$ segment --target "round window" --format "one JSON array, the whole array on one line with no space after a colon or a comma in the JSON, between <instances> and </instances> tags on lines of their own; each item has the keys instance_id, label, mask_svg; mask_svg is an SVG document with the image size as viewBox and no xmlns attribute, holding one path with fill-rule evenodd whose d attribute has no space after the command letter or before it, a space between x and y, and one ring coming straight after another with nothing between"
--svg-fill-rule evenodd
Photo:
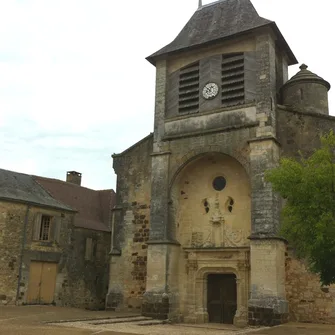
<instances>
[{"instance_id":1,"label":"round window","mask_svg":"<svg viewBox=\"0 0 335 335\"><path fill-rule=\"evenodd\" d=\"M226 179L222 176L218 176L220 177L216 177L213 181L213 188L217 191L221 191L225 188L226 184Z\"/></svg>"}]
</instances>

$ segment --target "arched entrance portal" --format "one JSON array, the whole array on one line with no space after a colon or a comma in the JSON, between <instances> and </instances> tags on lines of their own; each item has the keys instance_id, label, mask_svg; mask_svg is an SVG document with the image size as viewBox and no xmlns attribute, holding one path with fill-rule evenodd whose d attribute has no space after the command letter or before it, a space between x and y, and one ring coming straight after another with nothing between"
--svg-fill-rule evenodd
<instances>
[{"instance_id":1,"label":"arched entrance portal","mask_svg":"<svg viewBox=\"0 0 335 335\"><path fill-rule=\"evenodd\" d=\"M210 323L218 323L233 324L235 315L237 308L237 297L236 276L233 274L209 274L207 280L207 304L208 318Z\"/></svg>"},{"instance_id":2,"label":"arched entrance portal","mask_svg":"<svg viewBox=\"0 0 335 335\"><path fill-rule=\"evenodd\" d=\"M233 323L237 325L245 325L247 321L247 311L249 272L249 253L250 249L248 237L251 229L251 215L250 184L248 176L244 168L237 160L230 156L213 152L196 157L181 169L171 185L169 217L174 235L180 244L181 254L174 264L175 271L171 277L171 283L178 288L179 311L185 322L192 323L214 322L225 323Z\"/></svg>"}]
</instances>

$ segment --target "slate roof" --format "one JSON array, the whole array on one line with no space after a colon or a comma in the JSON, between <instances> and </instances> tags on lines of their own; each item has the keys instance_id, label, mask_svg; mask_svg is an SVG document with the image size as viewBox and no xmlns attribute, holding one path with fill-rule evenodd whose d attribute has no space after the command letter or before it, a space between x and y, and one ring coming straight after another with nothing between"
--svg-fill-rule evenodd
<instances>
[{"instance_id":1,"label":"slate roof","mask_svg":"<svg viewBox=\"0 0 335 335\"><path fill-rule=\"evenodd\" d=\"M297 73L289 80L284 84L284 88L298 82L305 82L309 83L311 82L318 83L324 85L327 89L329 91L331 87L330 83L321 77L314 73L308 70L308 66L306 64L302 64L299 68L301 70Z\"/></svg>"},{"instance_id":2,"label":"slate roof","mask_svg":"<svg viewBox=\"0 0 335 335\"><path fill-rule=\"evenodd\" d=\"M57 209L72 211L74 210L71 207L65 204L60 201L55 199L32 178L32 176L25 174L2 169L0 169L0 199L28 203L41 206L45 206Z\"/></svg>"},{"instance_id":3,"label":"slate roof","mask_svg":"<svg viewBox=\"0 0 335 335\"><path fill-rule=\"evenodd\" d=\"M222 0L200 7L194 14L173 42L146 58L154 65L157 57L176 52L201 45L207 44L218 40L225 39L253 30L260 27L269 26L273 29L277 36L279 42L286 51L289 58L289 65L296 64L297 60L275 23L259 16L250 0Z\"/></svg>"},{"instance_id":4,"label":"slate roof","mask_svg":"<svg viewBox=\"0 0 335 335\"><path fill-rule=\"evenodd\" d=\"M110 221L110 213L115 204L115 192L111 189L97 191L74 184L56 179L46 178L38 176L34 176L33 178L56 199L69 206L78 212L75 216L74 225L78 227L102 231L110 231L108 224Z\"/></svg>"}]
</instances>

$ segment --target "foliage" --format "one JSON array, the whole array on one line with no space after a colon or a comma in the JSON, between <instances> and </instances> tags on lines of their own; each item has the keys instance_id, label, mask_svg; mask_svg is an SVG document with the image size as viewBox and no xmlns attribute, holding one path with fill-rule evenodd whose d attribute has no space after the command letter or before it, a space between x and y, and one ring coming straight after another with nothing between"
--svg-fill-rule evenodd
<instances>
[{"instance_id":1,"label":"foliage","mask_svg":"<svg viewBox=\"0 0 335 335\"><path fill-rule=\"evenodd\" d=\"M321 137L321 148L316 150L310 157L297 160L290 158L285 158L281 159L279 167L266 172L266 180L272 183L274 190L280 194L285 200L285 205L282 212L282 222L280 234L289 241L296 251L298 256L306 259L309 263L312 271L319 274L323 285L328 285L335 282L335 136L332 131L328 134Z\"/></svg>"}]
</instances>

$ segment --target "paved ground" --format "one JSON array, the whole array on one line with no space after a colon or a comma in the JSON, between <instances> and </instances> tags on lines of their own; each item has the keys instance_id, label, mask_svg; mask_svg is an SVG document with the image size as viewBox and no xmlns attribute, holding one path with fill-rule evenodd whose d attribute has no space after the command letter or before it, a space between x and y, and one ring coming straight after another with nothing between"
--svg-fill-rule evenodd
<instances>
[{"instance_id":1,"label":"paved ground","mask_svg":"<svg viewBox=\"0 0 335 335\"><path fill-rule=\"evenodd\" d=\"M121 314L117 314L109 312L98 312L86 311L78 309L46 306L24 306L20 307L0 306L0 335L73 335L99 334L100 335L133 335L137 334L158 335L168 335L172 334L177 335L235 335L245 334L266 335L335 335L335 326L326 325L298 324L293 323L278 327L262 329L238 329L231 326L210 324L197 326L185 325L137 325L139 322L137 318L129 313ZM134 318L134 321L125 323L121 322L125 316ZM148 321L140 321L145 324ZM118 317L117 324L115 317Z\"/></svg>"},{"instance_id":2,"label":"paved ground","mask_svg":"<svg viewBox=\"0 0 335 335\"><path fill-rule=\"evenodd\" d=\"M14 306L0 306L0 334L3 335L71 335L80 335L93 334L97 332L87 329L75 328L55 325L51 325L45 322L64 320L88 319L95 318L106 318L110 317L110 313L102 311L103 312L94 312L71 308L64 308L48 306L22 306L18 307ZM117 333L107 331L109 332L100 332L99 335L120 335ZM134 335L124 333L121 335Z\"/></svg>"}]
</instances>

